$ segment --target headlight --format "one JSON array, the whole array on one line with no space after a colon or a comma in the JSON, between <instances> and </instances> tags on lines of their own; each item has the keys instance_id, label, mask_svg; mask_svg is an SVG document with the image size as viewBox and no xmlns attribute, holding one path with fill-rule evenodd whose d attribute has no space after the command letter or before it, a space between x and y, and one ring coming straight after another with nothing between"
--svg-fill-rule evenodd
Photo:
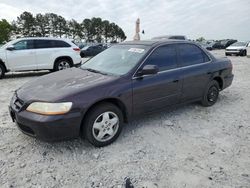
<instances>
[{"instance_id":1,"label":"headlight","mask_svg":"<svg viewBox=\"0 0 250 188\"><path fill-rule=\"evenodd\" d=\"M70 110L72 106L72 102L56 103L37 102L36 102L33 102L28 106L26 110L30 112L46 115L57 115L64 114L70 111Z\"/></svg>"}]
</instances>

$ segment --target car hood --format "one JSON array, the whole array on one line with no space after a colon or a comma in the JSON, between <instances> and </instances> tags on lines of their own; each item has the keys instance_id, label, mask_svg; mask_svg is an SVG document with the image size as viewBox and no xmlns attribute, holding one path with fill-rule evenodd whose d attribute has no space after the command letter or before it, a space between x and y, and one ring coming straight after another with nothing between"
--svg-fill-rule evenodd
<instances>
[{"instance_id":1,"label":"car hood","mask_svg":"<svg viewBox=\"0 0 250 188\"><path fill-rule=\"evenodd\" d=\"M230 46L225 49L229 50L233 50L246 49L246 46Z\"/></svg>"},{"instance_id":2,"label":"car hood","mask_svg":"<svg viewBox=\"0 0 250 188\"><path fill-rule=\"evenodd\" d=\"M0 49L0 60L1 58L4 62L5 58L5 49L1 48Z\"/></svg>"},{"instance_id":3,"label":"car hood","mask_svg":"<svg viewBox=\"0 0 250 188\"><path fill-rule=\"evenodd\" d=\"M78 68L72 68L62 71L61 71L43 76L40 77L23 85L21 88L16 91L17 95L21 100L26 101L45 101L52 102L61 101L65 98L73 94L84 91L96 86L116 79L116 77L114 76L103 75L98 73L89 72L89 71Z\"/></svg>"}]
</instances>

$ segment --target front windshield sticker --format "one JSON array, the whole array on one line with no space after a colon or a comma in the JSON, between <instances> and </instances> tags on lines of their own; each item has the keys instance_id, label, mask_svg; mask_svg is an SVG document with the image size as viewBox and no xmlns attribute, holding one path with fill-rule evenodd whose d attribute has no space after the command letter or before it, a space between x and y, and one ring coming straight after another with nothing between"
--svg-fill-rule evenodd
<instances>
[{"instance_id":1,"label":"front windshield sticker","mask_svg":"<svg viewBox=\"0 0 250 188\"><path fill-rule=\"evenodd\" d=\"M136 48L131 48L127 51L132 52L139 53L143 53L144 51L144 49Z\"/></svg>"}]
</instances>

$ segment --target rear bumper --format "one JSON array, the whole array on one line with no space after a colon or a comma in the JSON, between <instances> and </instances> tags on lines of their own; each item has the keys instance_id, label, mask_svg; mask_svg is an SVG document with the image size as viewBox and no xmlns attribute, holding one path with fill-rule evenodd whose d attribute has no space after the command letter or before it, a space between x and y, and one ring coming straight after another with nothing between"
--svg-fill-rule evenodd
<instances>
[{"instance_id":1,"label":"rear bumper","mask_svg":"<svg viewBox=\"0 0 250 188\"><path fill-rule=\"evenodd\" d=\"M82 61L78 62L80 63L74 64L74 67L80 67L82 63Z\"/></svg>"},{"instance_id":2,"label":"rear bumper","mask_svg":"<svg viewBox=\"0 0 250 188\"><path fill-rule=\"evenodd\" d=\"M81 119L81 115L80 112L76 112L63 115L48 116L42 115L37 114L26 111L25 110L20 112L15 111L12 107L9 107L10 114L13 120L21 131L25 134L39 139L45 141L57 141L74 138L78 137L80 132Z\"/></svg>"},{"instance_id":3,"label":"rear bumper","mask_svg":"<svg viewBox=\"0 0 250 188\"><path fill-rule=\"evenodd\" d=\"M232 83L234 76L232 73L231 75L225 76L224 79L223 89L224 89L230 86Z\"/></svg>"}]
</instances>

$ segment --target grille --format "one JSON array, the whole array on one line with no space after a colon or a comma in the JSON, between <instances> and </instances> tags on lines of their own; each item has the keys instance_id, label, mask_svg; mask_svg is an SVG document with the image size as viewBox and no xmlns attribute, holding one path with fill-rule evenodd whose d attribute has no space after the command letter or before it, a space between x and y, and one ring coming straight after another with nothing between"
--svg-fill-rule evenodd
<instances>
[{"instance_id":1,"label":"grille","mask_svg":"<svg viewBox=\"0 0 250 188\"><path fill-rule=\"evenodd\" d=\"M239 51L236 49L228 49L225 51Z\"/></svg>"},{"instance_id":2,"label":"grille","mask_svg":"<svg viewBox=\"0 0 250 188\"><path fill-rule=\"evenodd\" d=\"M23 108L24 102L15 95L14 94L13 101L12 99L14 106L15 110L19 111L20 109L21 111L22 106Z\"/></svg>"}]
</instances>

